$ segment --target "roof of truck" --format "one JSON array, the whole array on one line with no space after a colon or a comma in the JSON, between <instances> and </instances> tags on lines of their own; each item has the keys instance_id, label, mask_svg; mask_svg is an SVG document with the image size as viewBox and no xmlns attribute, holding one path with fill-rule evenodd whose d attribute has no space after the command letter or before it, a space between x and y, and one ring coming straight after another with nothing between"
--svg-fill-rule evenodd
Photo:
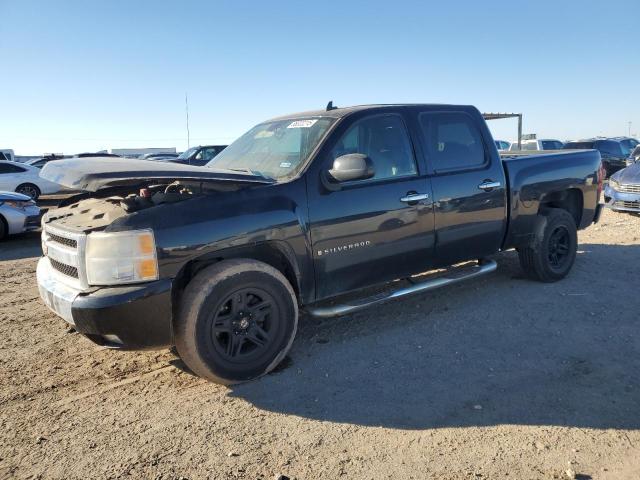
<instances>
[{"instance_id":1,"label":"roof of truck","mask_svg":"<svg viewBox=\"0 0 640 480\"><path fill-rule=\"evenodd\" d=\"M272 118L267 121L274 121L307 117L318 117L341 118L352 113L364 110L384 108L387 107L419 107L434 106L461 109L459 108L476 108L471 106L461 105L431 104L411 103L403 104L397 103L399 104L376 104L358 105L338 108L334 107L330 110L326 109L321 109L302 112L293 113Z\"/></svg>"}]
</instances>

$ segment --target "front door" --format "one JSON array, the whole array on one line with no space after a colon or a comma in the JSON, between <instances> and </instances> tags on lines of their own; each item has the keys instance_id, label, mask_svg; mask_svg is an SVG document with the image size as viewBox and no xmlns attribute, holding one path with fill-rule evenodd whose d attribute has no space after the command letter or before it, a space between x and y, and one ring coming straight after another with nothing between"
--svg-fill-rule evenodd
<instances>
[{"instance_id":1,"label":"front door","mask_svg":"<svg viewBox=\"0 0 640 480\"><path fill-rule=\"evenodd\" d=\"M375 172L374 178L344 183L339 191L329 191L319 182L310 186L309 197L310 229L316 276L317 298L321 299L343 292L404 277L425 269L431 259L434 245L431 188L425 172L421 173L415 158L414 150L402 117L399 113L367 116L343 127L334 134L336 138L328 156L322 160L323 168L330 168L335 158L350 153L366 154L372 161Z\"/></svg>"}]
</instances>

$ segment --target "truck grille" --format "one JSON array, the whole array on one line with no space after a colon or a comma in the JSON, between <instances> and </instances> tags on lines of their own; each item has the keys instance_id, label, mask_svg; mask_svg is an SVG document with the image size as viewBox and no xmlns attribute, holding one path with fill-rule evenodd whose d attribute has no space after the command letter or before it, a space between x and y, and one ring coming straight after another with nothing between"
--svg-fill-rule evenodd
<instances>
[{"instance_id":1,"label":"truck grille","mask_svg":"<svg viewBox=\"0 0 640 480\"><path fill-rule=\"evenodd\" d=\"M72 238L67 238L48 232L48 237L50 241L58 243L74 249L77 248L77 240L71 239Z\"/></svg>"},{"instance_id":2,"label":"truck grille","mask_svg":"<svg viewBox=\"0 0 640 480\"><path fill-rule=\"evenodd\" d=\"M78 279L78 271L77 267L75 267L61 263L53 259L49 258L52 267L57 271L67 276Z\"/></svg>"},{"instance_id":3,"label":"truck grille","mask_svg":"<svg viewBox=\"0 0 640 480\"><path fill-rule=\"evenodd\" d=\"M43 227L43 233L42 238L44 250L52 268L58 277L60 282L80 290L86 290L88 286L85 269L85 254L86 234L68 231L45 223Z\"/></svg>"},{"instance_id":4,"label":"truck grille","mask_svg":"<svg viewBox=\"0 0 640 480\"><path fill-rule=\"evenodd\" d=\"M640 184L630 184L626 185L624 184L620 184L617 190L620 192L629 193L640 193Z\"/></svg>"}]
</instances>

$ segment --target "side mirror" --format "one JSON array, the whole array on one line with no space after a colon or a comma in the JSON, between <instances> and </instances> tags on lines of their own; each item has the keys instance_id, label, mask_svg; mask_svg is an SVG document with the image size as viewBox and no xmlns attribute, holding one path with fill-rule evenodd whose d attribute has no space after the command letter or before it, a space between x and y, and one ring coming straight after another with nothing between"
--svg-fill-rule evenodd
<instances>
[{"instance_id":1,"label":"side mirror","mask_svg":"<svg viewBox=\"0 0 640 480\"><path fill-rule=\"evenodd\" d=\"M340 156L334 160L332 169L327 172L330 180L338 183L343 182L366 179L372 178L375 174L372 161L369 157L363 154L354 153Z\"/></svg>"}]
</instances>

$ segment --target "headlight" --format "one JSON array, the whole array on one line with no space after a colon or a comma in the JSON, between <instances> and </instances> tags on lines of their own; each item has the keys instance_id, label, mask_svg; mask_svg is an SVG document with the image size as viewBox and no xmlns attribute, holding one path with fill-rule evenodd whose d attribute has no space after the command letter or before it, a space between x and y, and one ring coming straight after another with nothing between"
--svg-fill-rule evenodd
<instances>
[{"instance_id":1,"label":"headlight","mask_svg":"<svg viewBox=\"0 0 640 480\"><path fill-rule=\"evenodd\" d=\"M106 285L136 283L154 280L158 279L158 271L155 242L152 230L137 230L133 231L107 233L101 232L95 232L88 235L86 245L86 269L88 284L93 285Z\"/></svg>"},{"instance_id":2,"label":"headlight","mask_svg":"<svg viewBox=\"0 0 640 480\"><path fill-rule=\"evenodd\" d=\"M23 210L25 208L29 206L35 205L35 202L31 200L27 201L0 201L0 205L6 205L15 208Z\"/></svg>"},{"instance_id":3,"label":"headlight","mask_svg":"<svg viewBox=\"0 0 640 480\"><path fill-rule=\"evenodd\" d=\"M613 189L614 190L618 190L619 187L619 183L615 180L611 178L609 180L609 187Z\"/></svg>"}]
</instances>

